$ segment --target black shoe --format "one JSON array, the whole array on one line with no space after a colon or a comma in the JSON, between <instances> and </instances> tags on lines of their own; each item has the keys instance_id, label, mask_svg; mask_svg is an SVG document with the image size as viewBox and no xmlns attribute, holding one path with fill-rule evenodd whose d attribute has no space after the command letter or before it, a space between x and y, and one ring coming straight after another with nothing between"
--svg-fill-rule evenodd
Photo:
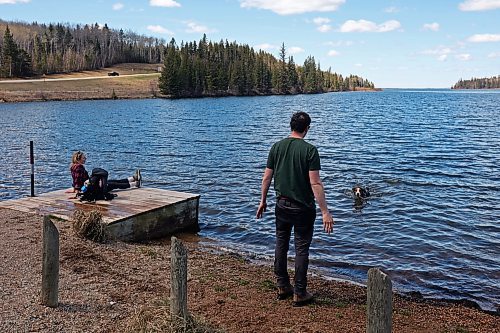
<instances>
[{"instance_id":1,"label":"black shoe","mask_svg":"<svg viewBox=\"0 0 500 333\"><path fill-rule=\"evenodd\" d=\"M279 300L284 300L289 298L293 296L293 287L290 285L289 285L285 287L278 287L278 291L277 298Z\"/></svg>"},{"instance_id":2,"label":"black shoe","mask_svg":"<svg viewBox=\"0 0 500 333\"><path fill-rule=\"evenodd\" d=\"M293 306L295 307L299 307L307 305L313 302L314 301L314 297L312 293L306 292L304 295L300 296L298 294L294 294L293 301Z\"/></svg>"}]
</instances>

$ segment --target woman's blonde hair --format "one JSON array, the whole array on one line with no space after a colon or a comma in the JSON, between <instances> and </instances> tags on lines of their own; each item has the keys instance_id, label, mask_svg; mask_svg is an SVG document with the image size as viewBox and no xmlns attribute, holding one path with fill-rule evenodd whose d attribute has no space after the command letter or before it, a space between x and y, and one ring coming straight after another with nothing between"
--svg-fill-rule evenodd
<instances>
[{"instance_id":1,"label":"woman's blonde hair","mask_svg":"<svg viewBox=\"0 0 500 333\"><path fill-rule=\"evenodd\" d=\"M71 166L80 162L81 160L85 155L84 153L80 151L77 151L73 153L71 162Z\"/></svg>"}]
</instances>

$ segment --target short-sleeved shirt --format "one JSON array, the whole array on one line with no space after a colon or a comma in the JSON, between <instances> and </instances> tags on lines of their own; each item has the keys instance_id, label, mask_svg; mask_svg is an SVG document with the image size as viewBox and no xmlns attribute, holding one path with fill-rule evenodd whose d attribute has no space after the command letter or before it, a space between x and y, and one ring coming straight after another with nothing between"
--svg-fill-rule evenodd
<instances>
[{"instance_id":1,"label":"short-sleeved shirt","mask_svg":"<svg viewBox=\"0 0 500 333\"><path fill-rule=\"evenodd\" d=\"M282 196L286 197L310 207L314 207L314 194L310 184L309 171L321 170L319 153L316 147L301 139L288 137L274 144L269 153L267 163L267 168L272 169L274 177L274 186L277 197Z\"/></svg>"}]
</instances>

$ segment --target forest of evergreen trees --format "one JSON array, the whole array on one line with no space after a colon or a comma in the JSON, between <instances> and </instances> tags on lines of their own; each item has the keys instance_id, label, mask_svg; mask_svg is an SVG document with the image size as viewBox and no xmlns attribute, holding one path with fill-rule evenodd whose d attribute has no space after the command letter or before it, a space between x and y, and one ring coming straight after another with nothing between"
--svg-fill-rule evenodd
<instances>
[{"instance_id":1,"label":"forest of evergreen trees","mask_svg":"<svg viewBox=\"0 0 500 333\"><path fill-rule=\"evenodd\" d=\"M451 89L500 89L500 75L495 77L487 78L473 78L469 80L464 80L460 79Z\"/></svg>"},{"instance_id":2,"label":"forest of evergreen trees","mask_svg":"<svg viewBox=\"0 0 500 333\"><path fill-rule=\"evenodd\" d=\"M90 25L46 24L15 22L7 22L0 20L0 77L7 78L38 76L46 74L71 72L98 69L120 63L164 63L164 68L159 81L159 86L162 93L174 98L185 97L314 93L375 88L373 83L356 75L342 76L330 70L323 71L312 56L307 57L302 66L296 65L292 56L287 56L284 43L281 47L278 58L261 50L257 52L249 46L226 41L214 42L208 41L205 35L199 42L182 42L179 47L173 38L168 45L164 40L138 35L132 32L117 31L97 24Z\"/></svg>"},{"instance_id":3,"label":"forest of evergreen trees","mask_svg":"<svg viewBox=\"0 0 500 333\"><path fill-rule=\"evenodd\" d=\"M181 43L179 47L173 38L166 47L163 70L160 80L160 89L163 94L173 97L188 97L242 95L294 94L301 93L318 93L334 91L346 91L358 88L374 89L374 84L358 76L353 75L346 77L333 72L329 69L323 72L312 56L308 57L302 66L297 66L292 56L287 57L284 43L281 47L278 60L272 55L263 51L256 51L247 45L240 45L235 42L221 41L215 44L204 37L198 42Z\"/></svg>"},{"instance_id":4,"label":"forest of evergreen trees","mask_svg":"<svg viewBox=\"0 0 500 333\"><path fill-rule=\"evenodd\" d=\"M37 75L97 69L120 63L130 62L149 63L161 63L163 59L165 41L160 39L142 36L134 33L109 29L106 24L102 27L97 24L91 25L77 25L47 24L12 22L0 21L0 77L8 78L15 77L25 77Z\"/></svg>"}]
</instances>

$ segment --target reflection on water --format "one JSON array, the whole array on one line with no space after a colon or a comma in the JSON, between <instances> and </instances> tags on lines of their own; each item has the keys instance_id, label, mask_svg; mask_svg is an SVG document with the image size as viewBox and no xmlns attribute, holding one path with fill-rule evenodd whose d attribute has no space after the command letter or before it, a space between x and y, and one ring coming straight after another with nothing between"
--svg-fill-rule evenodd
<instances>
[{"instance_id":1,"label":"reflection on water","mask_svg":"<svg viewBox=\"0 0 500 333\"><path fill-rule=\"evenodd\" d=\"M72 151L80 148L88 153L88 168L103 167L110 171L110 178L129 176L134 169L140 167L145 178L144 185L201 194L200 209L201 235L218 240L226 247L262 258L272 257L274 240L273 195L269 197L269 210L261 221L254 218L260 194L260 183L268 150L272 143L287 135L289 118L293 111L308 111L314 120L307 140L318 146L322 160L322 175L326 188L328 202L336 222L334 234L323 234L319 220L316 226L311 262L329 275L363 282L369 267L378 266L389 272L397 288L404 290L417 290L430 297L468 298L491 310L499 304L500 266L499 206L500 124L499 116L500 92L460 92L444 90L388 90L380 93L337 93L318 95L180 100L97 101L1 104L2 124L0 154L0 201L29 194L28 142L35 141L37 191L44 192L70 186L69 164ZM374 194L360 207L356 205L350 192L355 183L367 184Z\"/></svg>"}]
</instances>

